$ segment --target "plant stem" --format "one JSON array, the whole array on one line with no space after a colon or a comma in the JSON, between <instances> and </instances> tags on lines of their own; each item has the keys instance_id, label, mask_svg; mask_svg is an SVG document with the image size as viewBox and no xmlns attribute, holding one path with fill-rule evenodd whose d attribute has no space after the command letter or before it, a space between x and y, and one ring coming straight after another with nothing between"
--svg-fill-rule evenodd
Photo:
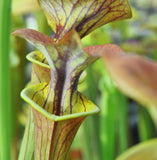
<instances>
[{"instance_id":1,"label":"plant stem","mask_svg":"<svg viewBox=\"0 0 157 160\"><path fill-rule=\"evenodd\" d=\"M11 158L10 154L11 138L11 127L10 123L11 117L10 118L11 113L10 96L10 73L9 54L9 46L10 22L10 11L11 1L9 0L1 0L0 3L0 151L1 149L0 155L0 159L5 160L10 160Z\"/></svg>"}]
</instances>

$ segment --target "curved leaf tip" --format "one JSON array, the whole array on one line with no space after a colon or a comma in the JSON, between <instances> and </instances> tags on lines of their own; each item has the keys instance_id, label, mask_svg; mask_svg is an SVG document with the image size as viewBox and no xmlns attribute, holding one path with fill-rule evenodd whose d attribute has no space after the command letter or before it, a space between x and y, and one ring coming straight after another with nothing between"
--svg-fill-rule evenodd
<instances>
[{"instance_id":1,"label":"curved leaf tip","mask_svg":"<svg viewBox=\"0 0 157 160\"><path fill-rule=\"evenodd\" d=\"M36 31L32 29L28 29L25 28L21 29L20 29L13 32L12 35L18 36L27 40L28 40L32 41L36 43L38 42L42 44L48 44L46 45L50 44L54 44L55 43L53 39L50 37L40 32Z\"/></svg>"},{"instance_id":2,"label":"curved leaf tip","mask_svg":"<svg viewBox=\"0 0 157 160\"><path fill-rule=\"evenodd\" d=\"M85 47L84 50L85 52L93 56L100 57L104 57L104 56L109 58L110 57L111 59L112 55L117 56L123 55L124 51L118 46L114 44L105 44L103 45L96 45Z\"/></svg>"}]
</instances>

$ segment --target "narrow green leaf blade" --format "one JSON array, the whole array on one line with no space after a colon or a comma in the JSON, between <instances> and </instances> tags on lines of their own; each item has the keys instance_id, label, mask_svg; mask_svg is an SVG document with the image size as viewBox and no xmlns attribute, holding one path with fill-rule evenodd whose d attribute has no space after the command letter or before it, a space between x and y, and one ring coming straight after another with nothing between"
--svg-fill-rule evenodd
<instances>
[{"instance_id":1,"label":"narrow green leaf blade","mask_svg":"<svg viewBox=\"0 0 157 160\"><path fill-rule=\"evenodd\" d=\"M11 95L10 78L10 72L9 53L10 43L9 39L10 35L10 23L11 9L10 11L11 5L11 1L9 0L1 0L0 3L0 159L3 160L10 160L11 158L11 140L12 134L11 115L12 117L11 110L11 102L10 104L11 99Z\"/></svg>"},{"instance_id":2,"label":"narrow green leaf blade","mask_svg":"<svg viewBox=\"0 0 157 160\"><path fill-rule=\"evenodd\" d=\"M34 149L34 127L33 116L32 111L30 106L28 118L24 134L22 142L20 149L20 151L19 155L18 160L33 160L32 157L33 159Z\"/></svg>"}]
</instances>

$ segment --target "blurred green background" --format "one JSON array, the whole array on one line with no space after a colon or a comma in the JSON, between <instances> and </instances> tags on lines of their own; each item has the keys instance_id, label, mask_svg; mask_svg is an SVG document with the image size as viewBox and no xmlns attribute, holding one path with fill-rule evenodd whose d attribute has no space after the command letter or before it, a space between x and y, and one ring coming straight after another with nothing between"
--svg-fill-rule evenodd
<instances>
[{"instance_id":1,"label":"blurred green background","mask_svg":"<svg viewBox=\"0 0 157 160\"><path fill-rule=\"evenodd\" d=\"M119 155L132 146L139 143L153 138L157 136L156 128L151 116L145 107L140 105L122 94L117 88L110 78L101 60L99 60L86 70L87 76L84 82L79 85L79 90L87 96L87 97L101 108L101 112L97 115L89 116L82 125L73 143L69 156L69 160L114 160ZM3 106L3 102L1 105L0 116L5 115L4 119L1 118L1 127L0 134L1 140L5 137L8 139L8 143L1 141L0 149L0 160L2 160L3 154L7 150L9 159L13 160L17 160L17 158L27 118L28 109L26 104L21 100L20 95L21 91L30 79L31 69L31 64L25 58L26 54L35 49L23 40L17 37L10 36L10 45L5 44L10 47L3 48L8 49L9 57L5 57L3 50L0 51L7 63L3 64L8 66L8 74L1 69L1 75L0 79L1 87L1 102L10 91L11 96L7 98L10 108L8 109ZM147 56L156 61L157 59L157 0L129 0L133 13L132 19L111 23L104 26L96 30L82 40L83 46L95 45L97 44L112 43L120 45L125 51L138 54L142 56ZM47 24L46 20L43 14L40 10L37 3L33 0L13 0L11 7L11 22L8 22L11 32L21 28L31 28L52 36L53 32ZM8 89L7 93L3 95L2 86L7 82L4 77L9 78L11 84ZM11 143L10 152L8 145ZM3 30L0 31L1 37ZM10 61L6 60L10 57ZM9 63L10 62L10 70L9 67ZM5 119L7 116L9 119Z\"/></svg>"}]
</instances>

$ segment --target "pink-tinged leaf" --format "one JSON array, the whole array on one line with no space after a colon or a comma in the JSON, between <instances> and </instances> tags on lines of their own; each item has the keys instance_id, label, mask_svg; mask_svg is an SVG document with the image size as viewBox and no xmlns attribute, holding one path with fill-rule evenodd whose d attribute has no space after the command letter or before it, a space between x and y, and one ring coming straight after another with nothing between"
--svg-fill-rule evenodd
<instances>
[{"instance_id":1,"label":"pink-tinged leaf","mask_svg":"<svg viewBox=\"0 0 157 160\"><path fill-rule=\"evenodd\" d=\"M134 55L129 54L129 55L124 54L123 50L119 47L115 45L111 44L104 44L106 45L102 45L85 47L84 50L92 55L103 57L105 64L105 65L114 81L116 82L118 88L124 92L124 93L142 104L146 106L157 106L157 63L154 62L148 59L144 58Z\"/></svg>"},{"instance_id":2,"label":"pink-tinged leaf","mask_svg":"<svg viewBox=\"0 0 157 160\"><path fill-rule=\"evenodd\" d=\"M108 56L112 55L111 56L113 55L116 56L120 56L118 55L124 53L124 51L118 46L114 44L104 44L102 45L96 45L85 47L84 46L84 51L91 55L92 56L98 57L100 58L107 54Z\"/></svg>"},{"instance_id":3,"label":"pink-tinged leaf","mask_svg":"<svg viewBox=\"0 0 157 160\"><path fill-rule=\"evenodd\" d=\"M26 39L31 42L37 45L38 43L41 44L48 44L46 45L50 44L54 44L55 43L52 38L51 38L44 34L40 32L36 31L32 29L28 29L22 28L24 29L20 29L13 32L12 35L18 36L22 38Z\"/></svg>"},{"instance_id":4,"label":"pink-tinged leaf","mask_svg":"<svg viewBox=\"0 0 157 160\"><path fill-rule=\"evenodd\" d=\"M126 19L131 17L131 10L129 4L127 0L70 0L72 1L66 0L38 0L39 3L45 14L49 24L56 33L56 39L60 39L70 30L75 26L77 31L81 37L85 36L86 35L97 28L105 24L113 21Z\"/></svg>"},{"instance_id":5,"label":"pink-tinged leaf","mask_svg":"<svg viewBox=\"0 0 157 160\"><path fill-rule=\"evenodd\" d=\"M114 54L110 55L105 55L104 58L105 64L111 76L116 83L118 88L124 92L127 95L145 106L153 106L157 107L157 64L154 62L150 60L134 55L124 55L114 56Z\"/></svg>"}]
</instances>

